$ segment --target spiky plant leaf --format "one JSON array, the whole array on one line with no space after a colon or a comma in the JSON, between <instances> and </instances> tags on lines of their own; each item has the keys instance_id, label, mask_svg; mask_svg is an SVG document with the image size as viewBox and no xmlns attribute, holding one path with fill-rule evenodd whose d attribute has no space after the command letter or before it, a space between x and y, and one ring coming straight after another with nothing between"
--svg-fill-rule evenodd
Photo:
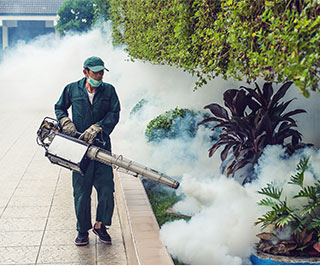
<instances>
[{"instance_id":1,"label":"spiky plant leaf","mask_svg":"<svg viewBox=\"0 0 320 266\"><path fill-rule=\"evenodd\" d=\"M304 173L307 168L309 160L309 156L308 158L304 158L299 160L299 162L297 166L297 173L291 176L289 184L293 184L297 185L301 187L303 187L304 175Z\"/></svg>"},{"instance_id":2,"label":"spiky plant leaf","mask_svg":"<svg viewBox=\"0 0 320 266\"><path fill-rule=\"evenodd\" d=\"M310 223L309 224L308 229L317 229L318 233L320 229L320 218L314 217Z\"/></svg>"},{"instance_id":3,"label":"spiky plant leaf","mask_svg":"<svg viewBox=\"0 0 320 266\"><path fill-rule=\"evenodd\" d=\"M315 210L320 204L320 201L312 201L312 202L305 206L304 207L304 208L301 213L302 216L304 216L308 214L312 214L310 213Z\"/></svg>"},{"instance_id":4,"label":"spiky plant leaf","mask_svg":"<svg viewBox=\"0 0 320 266\"><path fill-rule=\"evenodd\" d=\"M287 206L286 201L279 201L281 202L277 203L273 206L272 205L272 210L275 214L275 215L279 216L283 215L286 216L287 214L291 214L294 212Z\"/></svg>"},{"instance_id":5,"label":"spiky plant leaf","mask_svg":"<svg viewBox=\"0 0 320 266\"><path fill-rule=\"evenodd\" d=\"M255 225L262 224L261 227L263 229L264 229L268 226L272 224L274 224L275 221L277 217L276 217L274 212L270 211L269 211L267 212L263 215L264 216L258 218L258 219L255 223Z\"/></svg>"},{"instance_id":6,"label":"spiky plant leaf","mask_svg":"<svg viewBox=\"0 0 320 266\"><path fill-rule=\"evenodd\" d=\"M295 218L294 217L291 213L286 213L288 214L282 214L275 222L276 226L283 228L284 227L289 224L293 221L294 221Z\"/></svg>"},{"instance_id":7,"label":"spiky plant leaf","mask_svg":"<svg viewBox=\"0 0 320 266\"><path fill-rule=\"evenodd\" d=\"M281 200L280 199L283 189L282 189L275 187L271 184L267 184L267 187L262 188L260 191L257 192L260 194L262 194L275 199L277 200Z\"/></svg>"},{"instance_id":8,"label":"spiky plant leaf","mask_svg":"<svg viewBox=\"0 0 320 266\"><path fill-rule=\"evenodd\" d=\"M293 198L305 197L307 198L314 199L316 198L316 194L317 192L316 187L312 186L306 186L308 187L303 187L299 192L297 195L293 196Z\"/></svg>"},{"instance_id":9,"label":"spiky plant leaf","mask_svg":"<svg viewBox=\"0 0 320 266\"><path fill-rule=\"evenodd\" d=\"M288 89L292 84L294 82L288 82L286 83L280 87L280 88L277 92L272 98L271 103L270 101L270 106L272 106L280 100L286 93Z\"/></svg>"},{"instance_id":10,"label":"spiky plant leaf","mask_svg":"<svg viewBox=\"0 0 320 266\"><path fill-rule=\"evenodd\" d=\"M258 203L258 205L263 206L272 207L276 205L276 202L274 201L270 198L265 198L267 199L261 199Z\"/></svg>"},{"instance_id":11,"label":"spiky plant leaf","mask_svg":"<svg viewBox=\"0 0 320 266\"><path fill-rule=\"evenodd\" d=\"M290 224L292 229L292 234L298 234L302 232L306 227L307 220L306 217L300 218L302 219L297 219L297 216L295 221L294 221Z\"/></svg>"},{"instance_id":12,"label":"spiky plant leaf","mask_svg":"<svg viewBox=\"0 0 320 266\"><path fill-rule=\"evenodd\" d=\"M269 102L273 93L273 90L272 83L265 83L263 86L263 97L265 100L265 105Z\"/></svg>"},{"instance_id":13,"label":"spiky plant leaf","mask_svg":"<svg viewBox=\"0 0 320 266\"><path fill-rule=\"evenodd\" d=\"M298 164L297 167L297 171L302 171L304 172L307 168L310 157L305 157L307 158L300 159Z\"/></svg>"}]
</instances>

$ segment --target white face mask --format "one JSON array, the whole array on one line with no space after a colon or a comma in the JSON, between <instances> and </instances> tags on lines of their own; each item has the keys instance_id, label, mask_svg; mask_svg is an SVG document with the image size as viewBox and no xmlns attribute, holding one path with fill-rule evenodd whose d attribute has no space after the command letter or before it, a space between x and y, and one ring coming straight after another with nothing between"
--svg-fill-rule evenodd
<instances>
[{"instance_id":1,"label":"white face mask","mask_svg":"<svg viewBox=\"0 0 320 266\"><path fill-rule=\"evenodd\" d=\"M89 76L88 77L88 82L91 86L96 87L98 87L102 84L102 80L98 81L94 79Z\"/></svg>"},{"instance_id":2,"label":"white face mask","mask_svg":"<svg viewBox=\"0 0 320 266\"><path fill-rule=\"evenodd\" d=\"M89 72L88 70L86 74L88 83L93 87L99 87L102 83L102 79L99 81L94 79L90 77Z\"/></svg>"}]
</instances>

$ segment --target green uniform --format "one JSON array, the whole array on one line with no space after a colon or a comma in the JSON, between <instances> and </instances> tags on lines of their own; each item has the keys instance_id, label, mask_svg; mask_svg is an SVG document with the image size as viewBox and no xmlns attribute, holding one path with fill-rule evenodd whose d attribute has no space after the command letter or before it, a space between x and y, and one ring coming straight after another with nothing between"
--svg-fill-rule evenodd
<instances>
[{"instance_id":1,"label":"green uniform","mask_svg":"<svg viewBox=\"0 0 320 266\"><path fill-rule=\"evenodd\" d=\"M102 138L105 142L104 146L101 144L98 146L111 151L110 134L119 120L120 104L115 89L111 84L103 83L96 89L92 105L90 102L85 86L86 77L78 81L68 84L64 89L62 94L55 106L55 110L56 116L59 121L64 117L68 117L68 109L72 105L72 118L77 130L82 133L93 124L99 125L102 129ZM112 167L95 161L90 161L89 166L84 176L74 172L72 174L72 179L74 195L74 201L77 220L77 230L80 232L86 232L92 228L91 217L91 196L93 185L97 191L98 201L96 216L96 221L101 221L105 226L110 226L114 207L114 200L113 196L114 188L113 174Z\"/></svg>"}]
</instances>

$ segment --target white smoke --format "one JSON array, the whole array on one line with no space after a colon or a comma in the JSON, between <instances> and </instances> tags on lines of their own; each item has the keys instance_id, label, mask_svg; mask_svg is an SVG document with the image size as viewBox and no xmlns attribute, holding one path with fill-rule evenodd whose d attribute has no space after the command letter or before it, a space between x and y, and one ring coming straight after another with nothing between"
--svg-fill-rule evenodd
<instances>
[{"instance_id":1,"label":"white smoke","mask_svg":"<svg viewBox=\"0 0 320 266\"><path fill-rule=\"evenodd\" d=\"M301 158L310 157L310 166L305 173L305 185L313 185L320 175L319 166L320 152L312 148L308 148L288 158L285 154L284 149L279 146L267 146L255 169L259 179L249 184L242 186L232 179L217 175L208 178L198 173L197 177L184 174L181 186L186 197L184 201L177 203L173 208L178 212L194 216L188 222L181 220L167 223L161 227L161 237L172 255L179 260L187 264L248 264L248 258L255 244L258 240L255 236L260 230L259 226L254 226L254 222L267 210L256 204L261 198L257 191L271 182L283 190L282 197L288 199L288 204L290 208L292 196L297 194L298 190L297 186L287 184L290 178L296 171L296 166ZM303 207L304 200L297 202Z\"/></svg>"},{"instance_id":2,"label":"white smoke","mask_svg":"<svg viewBox=\"0 0 320 266\"><path fill-rule=\"evenodd\" d=\"M272 147L266 150L256 170L259 174L259 180L244 187L232 180L220 175L220 159L218 153L208 159L209 140L210 130L200 126L196 137L176 140L166 140L158 144L147 143L144 133L148 122L158 115L176 107L203 110L203 106L214 102L222 104L222 92L228 88L237 88L245 83L223 81L218 78L194 92L193 90L195 79L187 73L169 66L157 66L139 61L133 62L128 61L128 56L122 48L112 48L110 30L107 26L103 31L98 28L84 34L75 34L58 39L53 35L42 37L31 43L21 44L14 49L7 51L0 63L0 76L1 88L0 111L7 114L11 112L28 114L29 113L38 114L40 123L44 114L54 117L53 107L65 85L83 77L82 68L84 60L93 54L102 58L110 72L105 74L104 81L115 85L121 104L121 119L111 136L113 151L142 164L162 171L169 175L182 178L182 183L178 193L183 193L187 196L174 207L179 211L193 216L189 222L179 221L166 224L161 228L161 236L171 254L182 262L190 264L236 264L247 263L253 243L257 240L255 236L259 228L252 225L261 212L256 203L260 199L256 191L269 182L275 181L281 183L293 172L298 161L298 156L287 159L282 159L283 150L278 147ZM309 142L320 143L315 128L319 128L318 124L307 119L305 114L301 114L298 119L303 127L298 127ZM295 95L298 90L292 87L293 95L299 99L295 103L295 108L306 108L310 116L316 117L319 113L319 104L312 105L308 102L317 103L320 95L312 95L312 99L305 99L300 95ZM139 115L130 116L130 110L143 98L149 100ZM319 154L315 153L312 158L312 168L314 173L320 173ZM308 178L312 180L311 172Z\"/></svg>"}]
</instances>

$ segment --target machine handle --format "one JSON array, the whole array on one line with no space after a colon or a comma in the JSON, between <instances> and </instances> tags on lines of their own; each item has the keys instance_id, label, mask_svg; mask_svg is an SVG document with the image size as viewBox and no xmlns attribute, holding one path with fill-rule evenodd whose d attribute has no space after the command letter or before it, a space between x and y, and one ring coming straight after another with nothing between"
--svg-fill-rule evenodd
<instances>
[{"instance_id":1,"label":"machine handle","mask_svg":"<svg viewBox=\"0 0 320 266\"><path fill-rule=\"evenodd\" d=\"M99 144L104 146L106 142L101 139L96 137L93 141L93 144ZM82 133L78 131L76 131L76 135L74 137L78 139Z\"/></svg>"}]
</instances>

